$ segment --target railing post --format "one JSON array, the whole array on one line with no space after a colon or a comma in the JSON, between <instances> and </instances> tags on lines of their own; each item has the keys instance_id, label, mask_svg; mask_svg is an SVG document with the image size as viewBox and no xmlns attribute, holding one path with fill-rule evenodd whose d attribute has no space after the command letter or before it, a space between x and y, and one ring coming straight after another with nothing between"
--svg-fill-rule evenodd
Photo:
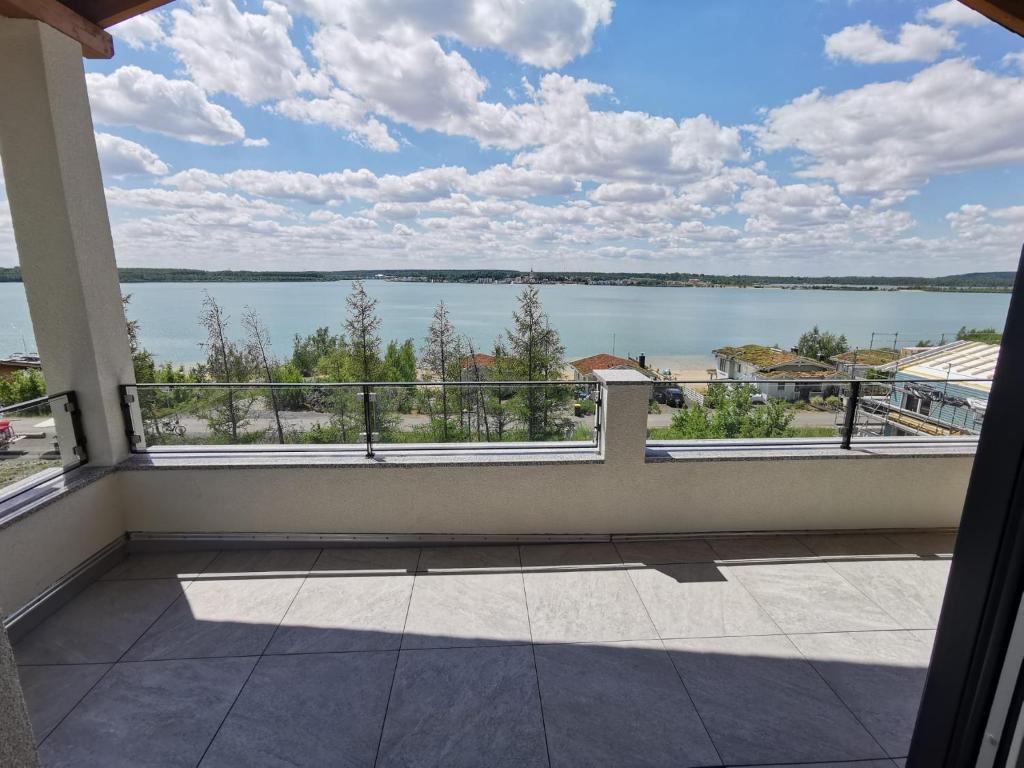
<instances>
[{"instance_id":1,"label":"railing post","mask_svg":"<svg viewBox=\"0 0 1024 768\"><path fill-rule=\"evenodd\" d=\"M850 386L850 391L846 406L842 436L841 449L850 450L860 392L860 381L851 381Z\"/></svg>"},{"instance_id":2,"label":"railing post","mask_svg":"<svg viewBox=\"0 0 1024 768\"><path fill-rule=\"evenodd\" d=\"M127 438L130 452L146 449L145 433L141 410L140 397L138 389L135 385L121 385L121 405L125 428L125 434Z\"/></svg>"},{"instance_id":3,"label":"railing post","mask_svg":"<svg viewBox=\"0 0 1024 768\"><path fill-rule=\"evenodd\" d=\"M361 396L363 401L364 419L364 424L366 440L366 457L371 459L374 455L373 440L373 405L374 393L371 392L369 385L363 384Z\"/></svg>"},{"instance_id":4,"label":"railing post","mask_svg":"<svg viewBox=\"0 0 1024 768\"><path fill-rule=\"evenodd\" d=\"M600 453L607 463L624 464L642 464L645 460L648 406L652 391L651 380L633 369L626 370L595 370L594 375L603 387L600 424L599 447Z\"/></svg>"}]
</instances>

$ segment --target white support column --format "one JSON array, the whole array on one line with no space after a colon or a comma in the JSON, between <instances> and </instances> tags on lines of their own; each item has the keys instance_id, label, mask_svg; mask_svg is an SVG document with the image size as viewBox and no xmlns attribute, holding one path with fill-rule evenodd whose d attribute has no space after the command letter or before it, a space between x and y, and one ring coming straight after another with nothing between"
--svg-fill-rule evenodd
<instances>
[{"instance_id":1,"label":"white support column","mask_svg":"<svg viewBox=\"0 0 1024 768\"><path fill-rule=\"evenodd\" d=\"M36 768L39 764L34 738L18 676L17 668L6 629L0 623L0 765L28 768Z\"/></svg>"},{"instance_id":2,"label":"white support column","mask_svg":"<svg viewBox=\"0 0 1024 768\"><path fill-rule=\"evenodd\" d=\"M0 151L23 279L48 391L76 390L91 464L111 465L128 455L117 385L134 382L134 377L105 198L95 142L79 43L37 21L0 18Z\"/></svg>"},{"instance_id":3,"label":"white support column","mask_svg":"<svg viewBox=\"0 0 1024 768\"><path fill-rule=\"evenodd\" d=\"M645 460L648 406L652 391L651 380L637 371L628 369L594 370L595 377L604 384L601 427L601 438L602 454L607 464L642 464Z\"/></svg>"}]
</instances>

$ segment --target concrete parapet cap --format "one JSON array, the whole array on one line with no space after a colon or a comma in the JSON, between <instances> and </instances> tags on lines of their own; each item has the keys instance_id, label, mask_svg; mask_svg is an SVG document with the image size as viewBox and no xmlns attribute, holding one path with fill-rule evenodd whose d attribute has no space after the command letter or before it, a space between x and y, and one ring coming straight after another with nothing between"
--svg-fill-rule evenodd
<instances>
[{"instance_id":1,"label":"concrete parapet cap","mask_svg":"<svg viewBox=\"0 0 1024 768\"><path fill-rule=\"evenodd\" d=\"M610 369L594 370L593 374L598 380L608 384L651 384L652 380L647 376L636 370L622 368L624 369Z\"/></svg>"}]
</instances>

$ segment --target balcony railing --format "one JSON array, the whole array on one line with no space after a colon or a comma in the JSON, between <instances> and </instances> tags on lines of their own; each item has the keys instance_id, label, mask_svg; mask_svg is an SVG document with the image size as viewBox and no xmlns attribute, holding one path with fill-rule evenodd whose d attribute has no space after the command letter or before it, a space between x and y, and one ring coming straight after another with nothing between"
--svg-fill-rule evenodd
<instances>
[{"instance_id":1,"label":"balcony railing","mask_svg":"<svg viewBox=\"0 0 1024 768\"><path fill-rule=\"evenodd\" d=\"M490 446L515 447L596 447L599 430L599 385L591 382L545 381L455 381L449 382L285 383L238 383L139 384L122 386L126 429L133 451L180 451L184 448L250 450L318 450L328 446L364 451L370 457L379 449L477 448Z\"/></svg>"},{"instance_id":2,"label":"balcony railing","mask_svg":"<svg viewBox=\"0 0 1024 768\"><path fill-rule=\"evenodd\" d=\"M122 386L127 433L134 451L230 450L236 452L349 450L372 456L379 450L517 448L598 448L605 383L595 382L546 381L458 381L448 382L271 383L267 382L140 384ZM796 377L749 380L677 380L652 382L647 445L656 448L703 448L709 445L835 447L907 444L974 445L981 428L991 379L968 378L883 380Z\"/></svg>"},{"instance_id":3,"label":"balcony railing","mask_svg":"<svg viewBox=\"0 0 1024 768\"><path fill-rule=\"evenodd\" d=\"M777 442L849 449L854 445L907 443L975 444L981 429L992 379L988 378L950 378L942 380L902 377L895 379L849 379L816 377L658 381L653 384L652 413L648 415L649 444L660 447L689 445L698 447L716 442L767 445Z\"/></svg>"},{"instance_id":4,"label":"balcony railing","mask_svg":"<svg viewBox=\"0 0 1024 768\"><path fill-rule=\"evenodd\" d=\"M86 462L85 440L80 423L80 414L75 393L69 391L8 405L0 406L0 500L7 499L30 489Z\"/></svg>"}]
</instances>

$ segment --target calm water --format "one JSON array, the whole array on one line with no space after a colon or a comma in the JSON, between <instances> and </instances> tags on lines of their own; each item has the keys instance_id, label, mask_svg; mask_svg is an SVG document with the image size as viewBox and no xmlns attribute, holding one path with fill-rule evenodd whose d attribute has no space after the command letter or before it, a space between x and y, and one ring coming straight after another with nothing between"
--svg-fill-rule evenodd
<instances>
[{"instance_id":1,"label":"calm water","mask_svg":"<svg viewBox=\"0 0 1024 768\"><path fill-rule=\"evenodd\" d=\"M875 339L875 346L892 346L892 333L899 331L900 343L954 334L961 326L1002 328L1010 297L1006 294L949 294L918 292L812 291L767 289L637 288L606 286L541 286L541 298L571 357L614 351L620 355L645 353L659 365L677 368L704 368L714 347L748 343L791 345L813 324L846 334L853 344L868 345L872 332L891 334ZM239 320L245 305L255 308L269 328L276 354L288 356L293 334L307 334L326 324L334 331L341 327L349 282L330 283L182 284L157 283L124 285L123 291L132 295L129 315L140 322L142 343L162 361L193 362L204 357L198 346L205 336L197 321L204 292L208 291L227 309L239 336ZM369 282L368 291L378 299L384 339L412 337L420 347L436 303L444 299L459 331L471 337L480 350L490 348L496 335L509 326L520 286ZM0 283L0 355L35 347L22 284Z\"/></svg>"}]
</instances>

